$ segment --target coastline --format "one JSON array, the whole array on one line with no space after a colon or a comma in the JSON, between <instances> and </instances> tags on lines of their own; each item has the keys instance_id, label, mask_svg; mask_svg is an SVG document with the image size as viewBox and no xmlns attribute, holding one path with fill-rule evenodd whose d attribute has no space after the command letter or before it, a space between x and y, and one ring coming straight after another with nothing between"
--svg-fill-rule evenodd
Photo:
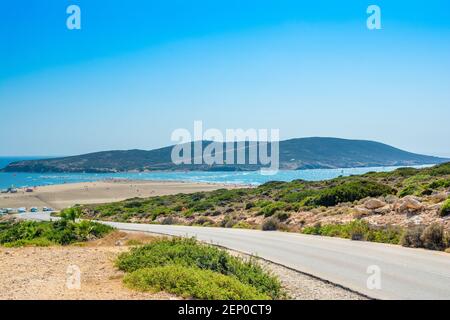
<instances>
[{"instance_id":1,"label":"coastline","mask_svg":"<svg viewBox=\"0 0 450 320\"><path fill-rule=\"evenodd\" d=\"M32 192L26 192L25 188L20 188L17 193L12 193L0 194L0 208L39 207L49 207L58 210L78 204L89 204L115 202L137 197L142 198L180 193L190 193L204 191L211 191L223 188L229 189L247 187L242 185L232 185L228 184L178 181L171 181L129 180L121 180L117 179L113 180L108 179L94 182L81 182L42 186L35 187Z\"/></svg>"}]
</instances>

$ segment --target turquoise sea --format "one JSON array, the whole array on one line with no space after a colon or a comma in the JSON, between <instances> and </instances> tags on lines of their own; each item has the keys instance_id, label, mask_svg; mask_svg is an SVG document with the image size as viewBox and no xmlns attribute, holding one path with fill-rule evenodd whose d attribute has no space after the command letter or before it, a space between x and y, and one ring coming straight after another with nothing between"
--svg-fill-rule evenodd
<instances>
[{"instance_id":1,"label":"turquoise sea","mask_svg":"<svg viewBox=\"0 0 450 320\"><path fill-rule=\"evenodd\" d=\"M363 168L323 169L314 169L291 171L293 170L280 170L276 175L261 175L259 171L251 172L199 172L195 171L187 172L160 172L138 173L119 173L103 174L81 173L0 173L0 189L8 188L12 186L19 187L49 185L80 182L87 182L111 179L146 180L173 181L202 182L253 185L257 185L269 181L277 180L280 181L291 181L297 179L313 181L323 180L335 178L341 175L347 176L350 175L363 174L372 171L392 171L399 167L365 167ZM0 168L4 168L9 162L33 158L0 158ZM427 166L415 166L418 168Z\"/></svg>"}]
</instances>

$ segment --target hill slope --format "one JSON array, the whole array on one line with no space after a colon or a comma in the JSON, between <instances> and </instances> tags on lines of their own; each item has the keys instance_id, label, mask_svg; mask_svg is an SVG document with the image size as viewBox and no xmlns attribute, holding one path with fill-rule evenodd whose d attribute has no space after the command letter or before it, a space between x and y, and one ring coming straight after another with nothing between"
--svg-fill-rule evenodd
<instances>
[{"instance_id":1,"label":"hill slope","mask_svg":"<svg viewBox=\"0 0 450 320\"><path fill-rule=\"evenodd\" d=\"M383 166L402 166L441 163L447 161L447 159L411 153L378 142L361 140L352 140L333 138L298 138L280 142L280 168L294 170L313 168L333 168ZM171 154L173 146L147 151L141 150L109 151L99 152L76 156L48 159L22 161L11 163L1 171L10 172L108 172L158 170L258 170L261 166L258 158L258 164L248 164L248 159L245 164L227 165L175 165L171 160ZM210 142L204 141L202 146L206 147ZM248 155L248 144L246 144L246 155ZM234 150L235 154L237 147L235 144Z\"/></svg>"}]
</instances>

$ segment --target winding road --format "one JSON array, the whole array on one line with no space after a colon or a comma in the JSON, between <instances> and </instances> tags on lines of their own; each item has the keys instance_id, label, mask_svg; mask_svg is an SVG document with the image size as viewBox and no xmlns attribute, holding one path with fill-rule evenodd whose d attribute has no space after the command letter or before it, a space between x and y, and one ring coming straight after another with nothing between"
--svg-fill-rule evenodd
<instances>
[{"instance_id":1,"label":"winding road","mask_svg":"<svg viewBox=\"0 0 450 320\"><path fill-rule=\"evenodd\" d=\"M271 231L201 227L123 223L99 221L121 230L149 232L178 236L196 237L197 239L249 254L255 254L260 257L296 270L336 284L373 298L380 299L450 299L450 254L446 253L417 249L406 248L399 246L326 237L314 236L283 232ZM49 220L51 216L47 213L29 213L20 215L21 218L36 220Z\"/></svg>"}]
</instances>

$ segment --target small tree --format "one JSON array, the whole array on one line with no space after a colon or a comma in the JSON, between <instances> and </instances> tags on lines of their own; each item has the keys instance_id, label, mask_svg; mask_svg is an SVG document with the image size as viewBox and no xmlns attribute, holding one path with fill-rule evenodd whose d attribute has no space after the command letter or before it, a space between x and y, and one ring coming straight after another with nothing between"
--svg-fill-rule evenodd
<instances>
[{"instance_id":1,"label":"small tree","mask_svg":"<svg viewBox=\"0 0 450 320\"><path fill-rule=\"evenodd\" d=\"M81 208L77 207L71 207L73 208L64 209L60 214L60 215L63 220L75 222L81 215Z\"/></svg>"}]
</instances>

